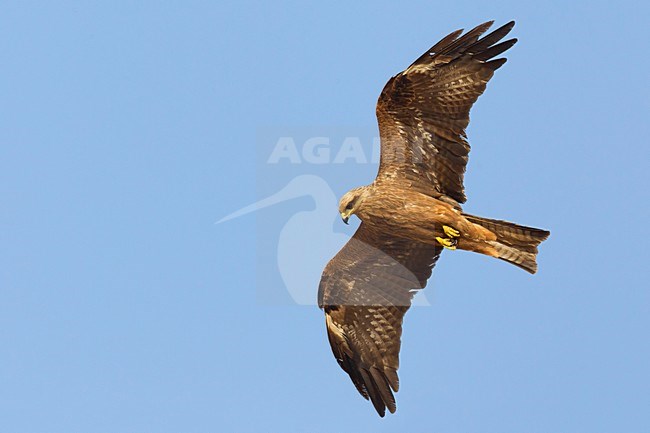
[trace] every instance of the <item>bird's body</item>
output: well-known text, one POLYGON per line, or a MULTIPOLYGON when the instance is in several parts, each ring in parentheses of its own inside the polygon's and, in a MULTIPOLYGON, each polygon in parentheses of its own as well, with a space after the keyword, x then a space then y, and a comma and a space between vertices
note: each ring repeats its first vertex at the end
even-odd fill
POLYGON ((460 207, 407 188, 385 188, 380 185, 372 184, 363 188, 364 199, 355 215, 366 224, 379 228, 398 237, 435 245, 439 242, 435 238, 446 236, 443 226, 454 227, 463 235, 458 240, 458 248, 462 249, 463 242, 467 243, 493 240, 497 237, 489 231, 467 220, 463 215, 460 207))
POLYGON ((505 58, 493 59, 515 44, 516 39, 499 42, 515 25, 511 22, 482 37, 493 22, 480 25, 464 34, 459 30, 445 37, 403 71, 390 79, 380 95, 376 108, 381 140, 381 159, 378 175, 372 184, 349 191, 340 199, 339 212, 345 223, 353 214, 363 221, 354 236, 325 267, 319 287, 319 305, 325 312, 328 337, 334 356, 364 397, 371 400, 378 413, 384 417, 386 407, 393 413, 396 409, 393 393, 400 387, 397 374, 403 317, 410 305, 414 293, 424 288, 442 249, 462 249, 501 259, 532 273, 537 271, 537 246, 549 236, 549 232, 504 221, 478 217, 465 213, 460 205, 466 201, 463 180, 470 147, 465 134, 471 106, 482 93, 495 71, 505 63, 505 58))

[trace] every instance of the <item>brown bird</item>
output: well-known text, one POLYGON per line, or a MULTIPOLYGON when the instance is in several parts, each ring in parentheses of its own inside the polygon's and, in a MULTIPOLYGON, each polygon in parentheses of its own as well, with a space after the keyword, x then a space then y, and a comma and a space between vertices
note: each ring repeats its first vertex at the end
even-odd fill
POLYGON ((324 310, 328 337, 334 356, 364 398, 369 399, 382 418, 386 408, 393 414, 396 409, 394 394, 400 387, 397 374, 403 318, 415 293, 424 287, 443 248, 473 251, 509 262, 531 273, 537 272, 537 246, 550 235, 548 231, 465 214, 460 205, 466 201, 463 179, 470 148, 464 132, 469 122, 469 111, 497 69, 507 62, 505 58, 493 59, 517 43, 515 38, 500 42, 514 27, 513 21, 480 38, 494 22, 489 21, 464 34, 461 29, 446 36, 403 71, 390 79, 381 93, 376 107, 381 143, 380 167, 376 178, 372 184, 350 190, 340 199, 339 211, 344 223, 354 214, 363 221, 353 237, 325 267, 319 286, 319 306, 324 310))

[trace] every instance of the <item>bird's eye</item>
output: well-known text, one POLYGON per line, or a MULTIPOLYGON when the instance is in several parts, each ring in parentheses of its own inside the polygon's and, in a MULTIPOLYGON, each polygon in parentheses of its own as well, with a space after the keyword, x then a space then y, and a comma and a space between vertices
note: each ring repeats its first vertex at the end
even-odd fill
POLYGON ((349 202, 346 207, 345 209, 347 210, 351 210, 353 207, 353 202, 349 202))

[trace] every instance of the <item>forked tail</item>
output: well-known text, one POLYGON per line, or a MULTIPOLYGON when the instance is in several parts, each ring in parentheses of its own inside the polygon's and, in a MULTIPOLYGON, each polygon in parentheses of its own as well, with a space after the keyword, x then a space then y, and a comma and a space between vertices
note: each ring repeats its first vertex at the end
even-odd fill
POLYGON ((463 215, 471 222, 487 229, 494 233, 497 237, 496 241, 487 242, 496 250, 498 258, 513 264, 533 274, 537 271, 536 256, 538 252, 537 246, 549 237, 550 232, 545 230, 522 226, 506 221, 489 219, 465 214, 463 215))

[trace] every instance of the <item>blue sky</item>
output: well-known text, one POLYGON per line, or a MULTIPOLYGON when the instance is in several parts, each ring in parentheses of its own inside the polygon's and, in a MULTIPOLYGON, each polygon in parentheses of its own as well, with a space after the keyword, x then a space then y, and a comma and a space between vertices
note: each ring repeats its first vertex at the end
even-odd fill
MULTIPOLYGON (((331 2, 308 6, 300 2, 4 2, 0 9, 0 386, 2 430, 14 432, 419 431, 454 432, 650 432, 650 345, 650 298, 646 273, 649 206, 648 146, 650 89, 647 84, 647 7, 637 2, 437 2, 331 2), (322 313, 313 305, 296 305, 278 268, 278 241, 288 219, 315 206, 307 197, 296 198, 220 224, 215 221, 284 187, 295 176, 309 174, 323 178, 336 196, 373 179, 377 167, 371 163, 304 164, 286 169, 264 163, 278 136, 330 135, 336 147, 347 133, 368 137, 375 132, 374 103, 384 83, 448 32, 489 20, 518 22, 513 34, 520 39, 474 109, 468 133, 473 146, 466 181, 469 212, 551 229, 551 238, 541 246, 540 271, 535 277, 498 261, 460 252, 442 255, 425 295, 430 306, 412 308, 405 320, 397 414, 380 420, 335 363, 327 343, 322 313)), ((306 224, 302 249, 287 258, 298 273, 311 248, 323 256, 322 244, 309 238, 306 224)), ((328 232, 334 238, 354 231, 337 221, 328 232)), ((317 281, 300 289, 316 296, 317 281)))

